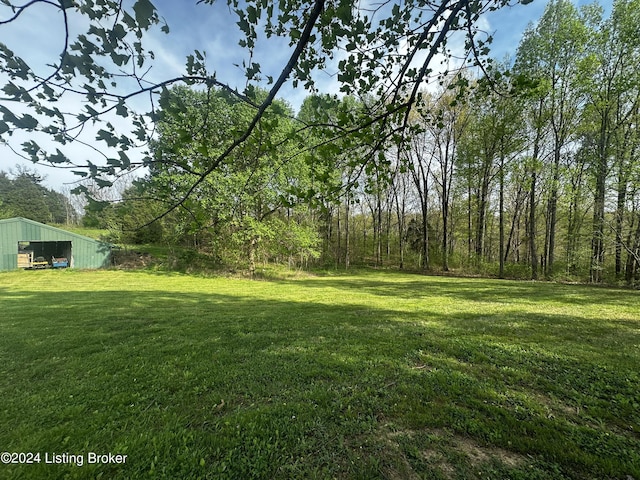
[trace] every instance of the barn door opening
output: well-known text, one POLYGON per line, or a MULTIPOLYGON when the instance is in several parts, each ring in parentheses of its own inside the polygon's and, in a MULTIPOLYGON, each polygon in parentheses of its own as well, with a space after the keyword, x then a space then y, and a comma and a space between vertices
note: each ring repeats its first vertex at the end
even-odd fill
POLYGON ((72 260, 72 241, 20 241, 18 244, 18 268, 55 268, 70 267, 72 260))

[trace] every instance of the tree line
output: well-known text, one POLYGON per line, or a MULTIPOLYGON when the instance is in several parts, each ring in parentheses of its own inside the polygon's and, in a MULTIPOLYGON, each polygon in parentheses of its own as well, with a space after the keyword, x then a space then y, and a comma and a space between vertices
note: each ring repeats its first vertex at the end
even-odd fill
POLYGON ((257 124, 254 132, 226 163, 194 187, 194 183, 235 134, 252 121, 253 108, 223 89, 172 88, 162 95, 157 140, 153 143, 148 175, 130 188, 110 219, 133 240, 168 241, 190 245, 226 261, 245 263, 253 271, 256 261, 285 261, 291 264, 319 263, 345 267, 360 264, 431 270, 460 270, 523 278, 570 278, 593 281, 637 280, 640 270, 640 163, 637 158, 640 79, 637 68, 640 52, 640 2, 616 1, 608 17, 597 4, 577 9, 571 1, 555 0, 548 5, 541 19, 527 29, 513 59, 489 64, 482 74, 473 76, 461 70, 445 76, 437 89, 420 91, 420 103, 408 114, 408 128, 388 137, 379 149, 378 129, 359 128, 355 136, 349 125, 360 125, 377 99, 370 97, 310 95, 296 115, 285 102, 277 102, 257 124), (166 215, 166 206, 184 198, 179 208, 166 215))
MULTIPOLYGON (((2 91, 34 109, 42 118, 27 114, 17 115, 2 106, 1 136, 21 129, 51 135, 62 145, 79 140, 85 124, 103 124, 95 139, 118 151, 115 157, 105 153, 105 162, 72 163, 59 148, 51 154, 33 140, 22 144, 28 158, 37 163, 74 166, 100 188, 123 172, 142 166, 148 173, 124 191, 120 202, 90 202, 87 219, 109 226, 119 240, 187 245, 225 264, 241 263, 253 271, 257 262, 318 263, 347 267, 358 264, 447 271, 454 269, 526 278, 577 278, 596 282, 638 280, 640 252, 638 134, 640 11, 639 0, 616 0, 607 16, 598 4, 578 8, 566 0, 550 1, 541 19, 527 29, 513 58, 498 61, 485 58, 492 38, 481 39, 475 23, 484 12, 504 7, 507 2, 449 1, 431 5, 412 1, 397 7, 385 3, 373 12, 346 2, 295 2, 278 12, 268 0, 262 7, 233 8, 243 35, 239 45, 253 53, 261 28, 266 38, 290 36, 291 57, 278 78, 268 76, 265 89, 259 62, 245 63, 247 85, 243 92, 220 82, 207 69, 205 55, 197 50, 187 58, 187 76, 154 83, 128 95, 107 89, 122 76, 144 84, 137 71, 150 57, 138 41, 149 28, 162 22, 151 2, 138 0, 131 15, 115 3, 96 13, 82 2, 61 6, 65 21, 73 8, 93 22, 114 19, 111 33, 96 24, 73 44, 67 28, 65 50, 50 77, 40 77, 5 47, 0 58, 11 79, 2 91), (334 60, 338 51, 337 76, 343 96, 310 94, 297 113, 276 95, 288 78, 315 92, 314 74, 334 60), (464 65, 435 72, 432 61, 439 52, 452 59, 446 43, 458 33, 465 39, 464 65), (73 114, 50 107, 59 97, 75 94, 87 97, 82 113, 73 114), (134 113, 126 102, 140 94, 149 94, 154 108, 149 114, 134 113), (111 117, 132 118, 134 135, 119 135, 111 117), (148 155, 136 162, 131 150, 150 139, 148 155), (109 57, 119 69, 117 76, 101 66, 109 57), (82 53, 82 66, 66 48, 82 53), (69 86, 83 77, 90 83, 69 86), (301 15, 287 14, 299 7, 301 15), (42 124, 43 115, 54 123, 42 124)), ((12 21, 25 9, 42 4, 37 0, 18 10, 12 21)))
POLYGON ((18 167, 14 173, 0 171, 0 218, 25 217, 43 223, 74 224, 80 221, 80 213, 74 205, 70 196, 48 188, 43 185, 44 178, 36 172, 23 167, 18 167))

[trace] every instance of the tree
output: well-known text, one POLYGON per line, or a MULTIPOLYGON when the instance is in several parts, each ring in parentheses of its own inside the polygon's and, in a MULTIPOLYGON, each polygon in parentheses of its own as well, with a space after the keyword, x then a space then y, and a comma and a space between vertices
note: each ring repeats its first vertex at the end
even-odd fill
POLYGON ((616 1, 610 18, 604 21, 598 20, 599 28, 589 44, 593 73, 589 76, 587 113, 590 117, 592 141, 595 150, 592 171, 595 185, 590 276, 592 282, 601 282, 604 263, 606 221, 605 217, 606 185, 612 166, 612 157, 616 165, 618 178, 617 185, 618 189, 616 224, 616 275, 621 273, 622 229, 630 163, 629 154, 635 146, 636 117, 640 99, 640 77, 637 71, 637 65, 640 58, 640 42, 638 38, 638 23, 640 19, 640 4, 636 1, 616 1))
POLYGON ((545 272, 547 276, 552 275, 555 256, 558 201, 561 181, 560 176, 560 166, 563 153, 577 133, 577 126, 580 119, 580 107, 584 98, 584 88, 580 88, 579 81, 584 75, 581 60, 590 34, 585 21, 571 2, 567 0, 554 0, 548 4, 542 17, 535 29, 529 29, 525 34, 518 51, 521 72, 525 73, 535 79, 544 79, 542 85, 547 86, 543 99, 552 138, 552 162, 550 166, 551 174, 547 207, 547 225, 545 237, 545 272))
POLYGON ((407 230, 407 218, 409 197, 412 180, 409 170, 399 158, 395 165, 395 169, 393 177, 392 190, 394 198, 394 203, 396 211, 398 234, 399 268, 403 269, 405 265, 405 257, 407 230))
MULTIPOLYGON (((282 146, 292 131, 292 120, 284 121, 293 114, 285 103, 277 102, 272 110, 264 115, 248 141, 193 190, 186 202, 182 202, 180 211, 172 212, 170 225, 165 230, 184 232, 182 240, 191 239, 193 247, 213 249, 219 256, 226 246, 235 245, 244 252, 251 273, 255 272, 257 257, 262 245, 280 253, 300 253, 294 249, 296 240, 301 242, 301 247, 311 256, 313 243, 303 221, 296 225, 288 221, 297 208, 291 192, 308 188, 308 166, 300 156, 291 158, 289 149, 282 146)), ((147 224, 162 212, 162 206, 184 196, 186 190, 192 188, 193 182, 217 158, 225 140, 244 128, 251 119, 251 109, 224 90, 212 88, 203 92, 183 87, 174 87, 161 96, 157 138, 152 145, 153 159, 149 164, 150 172, 145 183, 126 196, 127 204, 137 203, 156 206, 144 210, 148 215, 143 224, 147 224)), ((124 218, 132 218, 132 209, 124 218)), ((172 242, 181 240, 173 237, 172 242)))
MULTIPOLYGON (((539 268, 537 234, 538 230, 537 221, 538 190, 541 167, 546 156, 544 139, 548 132, 548 112, 545 106, 548 90, 548 84, 535 66, 530 64, 528 49, 533 48, 531 42, 522 41, 518 48, 518 52, 514 68, 514 72, 520 83, 516 94, 523 100, 524 128, 524 134, 528 139, 525 146, 524 159, 525 169, 527 173, 528 199, 527 237, 529 262, 531 266, 531 278, 537 281, 539 268)), ((530 29, 524 34, 524 39, 530 38, 533 34, 530 29)))
MULTIPOLYGON (((486 100, 479 96, 473 101, 478 111, 470 116, 470 127, 462 143, 460 151, 459 162, 464 165, 466 172, 470 199, 475 198, 476 215, 475 220, 475 234, 473 242, 476 260, 481 261, 486 255, 486 234, 492 185, 497 173, 496 163, 500 134, 496 128, 497 116, 493 115, 486 100)), ((472 205, 469 201, 469 213, 471 216, 472 205)))
POLYGON ((449 89, 455 86, 456 81, 466 83, 467 79, 463 77, 453 77, 446 87, 448 91, 442 93, 433 107, 435 118, 427 124, 434 143, 434 158, 439 168, 436 172, 432 172, 440 200, 442 224, 442 266, 444 271, 449 271, 450 208, 458 145, 461 138, 464 134, 468 123, 468 111, 469 105, 456 99, 449 89))
POLYGON ((66 197, 60 193, 42 186, 44 179, 36 172, 23 167, 18 167, 12 179, 7 173, 0 171, 0 199, 5 218, 9 216, 20 216, 44 223, 66 223, 69 218, 68 212, 72 209, 66 197))
POLYGON ((344 133, 344 129, 338 125, 354 123, 356 119, 366 114, 364 103, 349 95, 339 99, 334 95, 309 95, 304 101, 296 118, 305 128, 296 135, 299 145, 298 149, 308 165, 311 182, 304 191, 299 188, 293 193, 299 198, 303 198, 315 207, 320 207, 323 220, 324 256, 328 256, 335 236, 335 259, 337 263, 344 262, 345 268, 349 268, 351 251, 350 237, 351 229, 351 210, 354 198, 354 191, 359 185, 363 172, 364 162, 362 156, 366 154, 362 146, 344 133), (344 204, 344 220, 341 221, 342 204, 344 204), (342 233, 344 229, 344 246, 342 242, 342 233), (336 223, 335 233, 333 226, 335 216, 336 223))
MULTIPOLYGON (((426 129, 419 128, 416 134, 412 136, 412 141, 410 145, 405 147, 403 153, 408 169, 411 173, 411 177, 418 196, 421 219, 420 225, 414 221, 408 227, 408 235, 413 238, 413 248, 420 253, 421 257, 420 265, 423 270, 428 270, 430 266, 430 260, 429 249, 430 245, 429 232, 429 198, 430 190, 433 181, 431 167, 435 154, 435 144, 430 141, 430 135, 426 129)), ((419 117, 415 117, 417 122, 423 121, 419 117)))
POLYGON ((147 83, 146 74, 153 54, 142 46, 145 33, 158 26, 167 34, 170 29, 150 0, 136 0, 129 10, 119 1, 67 0, 56 3, 46 0, 35 0, 22 5, 7 0, 2 2, 8 12, 0 27, 22 21, 27 10, 47 9, 57 14, 64 33, 59 57, 47 60, 48 68, 30 64, 4 44, 0 45, 0 66, 9 79, 2 88, 4 95, 1 106, 0 134, 7 143, 19 138, 18 131, 28 131, 31 138, 20 146, 10 143, 11 147, 36 163, 74 167, 79 174, 93 177, 102 185, 109 185, 113 175, 146 165, 151 157, 136 158, 132 152, 152 137, 157 116, 155 98, 172 85, 183 84, 220 88, 252 109, 249 121, 225 141, 207 168, 190 177, 190 186, 166 208, 165 214, 184 205, 201 184, 245 145, 287 81, 314 89, 316 73, 335 61, 342 92, 375 98, 366 115, 353 124, 339 124, 343 135, 357 136, 362 130, 368 130, 360 140, 364 143, 371 140, 370 130, 376 130, 370 151, 380 151, 386 142, 407 129, 411 107, 419 102, 419 90, 435 72, 431 61, 440 53, 449 55, 448 42, 455 33, 466 39, 466 50, 473 54, 469 64, 482 64, 479 54, 491 39, 479 37, 475 24, 483 13, 508 5, 508 0, 449 0, 433 3, 411 0, 400 5, 383 4, 374 10, 343 0, 265 2, 242 6, 231 0, 224 6, 209 0, 198 1, 227 12, 235 18, 241 37, 239 43, 247 52, 245 67, 246 87, 242 89, 217 81, 216 72, 207 69, 204 52, 196 51, 186 59, 185 75, 147 83), (259 60, 253 57, 257 44, 263 40, 287 43, 291 53, 285 65, 274 75, 264 74, 259 60), (94 158, 84 161, 72 160, 64 150, 71 143, 82 143, 103 158, 100 162, 94 158), (68 100, 74 96, 82 107, 69 113, 59 107, 61 98, 68 100), (145 113, 132 106, 143 95, 149 99, 149 111, 145 113), (121 133, 115 121, 119 117, 131 123, 131 133, 121 133), (50 151, 40 141, 41 134, 52 138, 59 144, 50 151), (74 36, 71 24, 87 24, 87 32, 74 36), (260 99, 256 94, 256 87, 267 84, 269 92, 260 99))
MULTIPOLYGON (((467 132, 463 139, 461 148, 462 152, 459 163, 468 169, 467 175, 477 177, 477 191, 478 214, 477 219, 476 253, 479 258, 484 256, 486 228, 491 183, 498 178, 499 255, 499 276, 503 278, 506 258, 509 252, 505 240, 505 195, 506 185, 513 161, 524 149, 524 134, 522 110, 523 102, 521 96, 500 94, 499 91, 506 92, 510 91, 511 80, 499 70, 506 72, 506 68, 502 67, 493 74, 500 79, 487 84, 488 78, 483 80, 470 101, 475 107, 470 111, 467 132), (498 92, 493 86, 497 85, 501 88, 498 92)), ((521 198, 521 188, 518 188, 517 200, 521 198)), ((516 202, 516 211, 514 217, 518 216, 518 200, 516 202)), ((508 237, 511 239, 514 227, 508 237)), ((468 185, 471 187, 471 178, 468 185)))

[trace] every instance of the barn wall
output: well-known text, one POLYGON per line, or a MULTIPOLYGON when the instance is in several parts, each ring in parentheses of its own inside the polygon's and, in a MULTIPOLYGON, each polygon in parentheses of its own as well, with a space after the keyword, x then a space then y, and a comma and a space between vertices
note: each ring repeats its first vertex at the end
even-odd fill
POLYGON ((11 270, 17 268, 17 257, 16 252, 12 252, 11 245, 14 245, 13 250, 17 250, 17 239, 14 244, 13 240, 19 236, 20 226, 18 222, 3 222, 0 226, 0 270, 11 270))

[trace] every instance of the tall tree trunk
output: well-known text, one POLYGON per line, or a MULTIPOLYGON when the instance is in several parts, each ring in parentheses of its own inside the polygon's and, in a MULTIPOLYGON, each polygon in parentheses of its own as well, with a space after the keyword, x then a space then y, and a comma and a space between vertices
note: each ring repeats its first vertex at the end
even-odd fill
POLYGON ((548 205, 548 239, 546 255, 545 275, 550 278, 553 274, 554 263, 555 257, 555 244, 557 217, 557 213, 558 195, 560 179, 560 147, 556 146, 554 153, 553 173, 552 180, 551 193, 548 205))
MULTIPOLYGON (((508 238, 505 244, 504 261, 506 262, 511 251, 511 247, 515 242, 517 245, 519 235, 516 235, 516 228, 519 233, 519 226, 522 212, 523 196, 523 189, 522 182, 518 181, 518 190, 516 196, 513 215, 508 238)), ((514 247, 515 261, 519 263, 519 249, 514 247)))
POLYGON ((606 179, 608 167, 607 156, 607 137, 608 123, 605 115, 603 115, 600 127, 600 137, 598 143, 598 147, 596 171, 596 179, 593 217, 592 248, 590 278, 591 282, 595 283, 599 283, 603 280, 604 257, 605 196, 606 192, 606 179))
POLYGON ((364 201, 361 204, 361 214, 363 225, 363 245, 362 250, 361 259, 362 261, 362 256, 366 256, 367 246, 367 224, 366 213, 364 205, 364 201))
POLYGON ((501 153, 500 161, 499 184, 499 277, 504 278, 505 257, 504 252, 505 247, 504 244, 504 157, 501 153))
POLYGON ((622 273, 622 251, 623 233, 625 212, 625 208, 627 201, 628 175, 625 166, 624 155, 622 152, 618 152, 618 194, 616 204, 616 277, 619 277, 622 273))
POLYGON ((575 170, 571 175, 570 181, 571 189, 568 211, 567 228, 566 256, 567 262, 567 273, 571 275, 577 273, 577 266, 576 253, 578 248, 579 238, 583 218, 580 214, 580 208, 582 197, 584 170, 585 172, 585 162, 581 159, 577 158, 574 162, 580 162, 575 165, 575 170))
POLYGON ((422 269, 427 271, 430 267, 429 254, 429 244, 428 221, 428 208, 425 200, 422 206, 422 269))
POLYGON ((442 244, 443 266, 443 271, 449 271, 449 260, 448 256, 449 248, 449 239, 448 235, 449 225, 449 213, 448 188, 446 185, 446 178, 443 183, 442 202, 442 211, 443 227, 442 244))
MULTIPOLYGON (((400 192, 397 184, 395 185, 394 190, 396 213, 398 224, 399 252, 399 267, 402 271, 404 267, 405 234, 406 210, 406 185, 405 180, 402 180, 403 190, 404 191, 400 192)), ((398 177, 396 180, 400 181, 398 177)))
MULTIPOLYGON (((616 277, 620 276, 622 272, 622 260, 623 238, 623 230, 627 188, 627 183, 625 178, 620 178, 619 177, 618 186, 616 216, 616 233, 615 260, 615 271, 616 277)), ((620 176, 622 177, 623 173, 621 171, 620 176)))
POLYGON ((534 165, 531 171, 530 183, 529 202, 529 250, 531 265, 531 276, 532 280, 538 280, 538 260, 536 244, 536 189, 537 177, 536 168, 534 165))
POLYGON ((347 194, 346 198, 345 215, 345 248, 344 257, 345 269, 349 269, 350 261, 350 200, 350 194, 347 194))
POLYGON ((338 204, 336 219, 337 220, 336 227, 336 233, 337 237, 335 258, 336 266, 340 264, 342 257, 341 244, 342 246, 342 233, 341 210, 341 206, 342 205, 338 204))
POLYGON ((376 255, 376 266, 382 266, 382 215, 381 194, 378 192, 376 196, 376 223, 377 227, 376 246, 375 257, 376 255))
POLYGON ((388 262, 390 260, 391 248, 391 224, 392 210, 389 199, 390 200, 389 196, 387 196, 387 202, 385 213, 386 220, 385 223, 385 228, 386 238, 385 242, 386 250, 386 258, 388 262))
POLYGON ((626 282, 630 285, 633 281, 638 267, 638 259, 640 256, 640 216, 634 211, 627 241, 628 248, 627 253, 627 257, 625 275, 626 282), (634 224, 637 220, 637 225, 634 238, 632 238, 632 233, 634 228, 634 224))
POLYGON ((476 229, 476 255, 478 260, 481 260, 485 252, 485 241, 487 221, 486 220, 486 216, 488 205, 489 183, 489 173, 485 172, 479 191, 478 206, 478 215, 476 229))
POLYGON ((259 237, 255 235, 252 235, 249 242, 248 254, 249 266, 249 273, 252 278, 255 274, 256 270, 256 255, 257 245, 259 241, 259 237))
POLYGON ((468 261, 472 261, 473 245, 473 234, 472 211, 472 196, 471 179, 469 179, 467 190, 467 196, 468 194, 467 203, 467 209, 468 207, 467 216, 467 245, 468 261))
POLYGON ((533 148, 533 155, 531 161, 529 201, 529 250, 531 265, 531 276, 532 280, 538 280, 538 257, 536 240, 537 232, 536 204, 537 184, 537 173, 543 132, 540 119, 542 118, 544 105, 544 99, 540 98, 538 105, 536 123, 536 131, 533 148))

